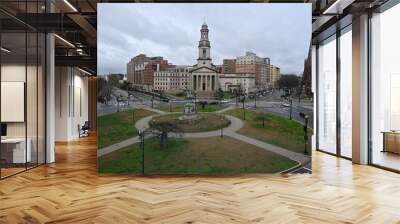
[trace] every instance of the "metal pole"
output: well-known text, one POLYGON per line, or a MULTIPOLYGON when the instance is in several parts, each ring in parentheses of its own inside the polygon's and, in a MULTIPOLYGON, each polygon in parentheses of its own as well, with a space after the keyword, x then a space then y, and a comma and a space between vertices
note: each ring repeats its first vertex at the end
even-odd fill
POLYGON ((236 108, 238 105, 238 95, 239 94, 235 93, 236 103, 236 108))
POLYGON ((145 149, 144 144, 145 144, 144 140, 145 142, 144 133, 143 131, 141 137, 142 138, 141 143, 142 141, 142 175, 146 174, 145 173, 145 165, 144 167, 145 159, 144 147, 145 149))
POLYGON ((304 150, 304 154, 307 154, 307 149, 308 133, 308 129, 307 131, 308 127, 307 129, 308 125, 308 118, 305 118, 304 134, 305 146, 304 150))
POLYGON ((292 120, 292 99, 289 99, 290 105, 290 120, 292 120))
POLYGON ((133 123, 135 123, 135 110, 133 108, 132 113, 133 123))
POLYGON ((223 138, 223 120, 221 117, 221 138, 223 138))
POLYGON ((152 93, 152 108, 154 108, 154 93, 152 93))
POLYGON ((243 96, 243 102, 242 100, 243 104, 243 114, 244 120, 246 120, 245 113, 245 99, 243 96))
POLYGON ((255 102, 254 107, 257 108, 257 93, 255 93, 255 102))

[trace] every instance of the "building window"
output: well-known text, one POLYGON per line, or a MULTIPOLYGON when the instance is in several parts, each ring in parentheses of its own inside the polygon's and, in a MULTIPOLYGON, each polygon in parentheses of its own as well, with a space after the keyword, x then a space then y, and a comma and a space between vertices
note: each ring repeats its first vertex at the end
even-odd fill
POLYGON ((337 134, 336 125, 336 56, 336 36, 334 36, 319 45, 318 54, 318 83, 318 120, 318 149, 336 154, 336 132, 337 134))
POLYGON ((340 39, 340 123, 340 134, 341 138, 340 153, 343 156, 350 158, 352 157, 352 38, 351 25, 349 30, 345 34, 343 30, 340 39))
POLYGON ((391 8, 379 14, 374 15, 371 20, 372 47, 371 52, 374 52, 371 56, 372 60, 371 86, 370 110, 372 150, 372 163, 378 165, 396 170, 400 170, 400 155, 395 153, 400 153, 400 135, 391 132, 400 130, 400 66, 398 54, 400 51, 400 45, 399 41, 400 35, 398 31, 398 22, 400 19, 400 3, 391 8))

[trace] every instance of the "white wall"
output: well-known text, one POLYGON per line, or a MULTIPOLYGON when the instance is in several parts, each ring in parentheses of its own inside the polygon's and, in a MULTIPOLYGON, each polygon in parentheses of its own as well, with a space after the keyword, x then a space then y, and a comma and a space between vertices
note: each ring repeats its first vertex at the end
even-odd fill
POLYGON ((55 139, 57 141, 69 141, 79 138, 78 125, 83 125, 85 121, 88 121, 88 78, 82 75, 85 75, 75 68, 69 67, 56 67, 56 80, 55 87, 56 85, 55 98, 55 124, 56 128, 55 139))

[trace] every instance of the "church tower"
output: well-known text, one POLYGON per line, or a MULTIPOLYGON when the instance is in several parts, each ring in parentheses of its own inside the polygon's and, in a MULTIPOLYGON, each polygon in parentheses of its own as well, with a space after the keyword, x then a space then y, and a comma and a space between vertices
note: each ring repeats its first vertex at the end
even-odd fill
POLYGON ((198 66, 211 67, 211 63, 210 48, 210 42, 208 38, 209 29, 208 28, 207 24, 204 22, 202 26, 200 31, 201 33, 201 37, 199 43, 198 50, 199 48, 199 55, 197 60, 198 64, 198 66))

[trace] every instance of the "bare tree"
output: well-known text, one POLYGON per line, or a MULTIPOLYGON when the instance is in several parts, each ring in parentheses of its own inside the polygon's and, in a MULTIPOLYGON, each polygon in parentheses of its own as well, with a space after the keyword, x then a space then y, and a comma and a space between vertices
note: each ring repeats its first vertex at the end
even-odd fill
POLYGON ((177 134, 175 135, 181 136, 183 133, 183 131, 176 121, 163 121, 161 122, 150 122, 150 128, 151 130, 154 134, 159 139, 160 147, 162 147, 166 146, 167 140, 170 133, 177 134))

